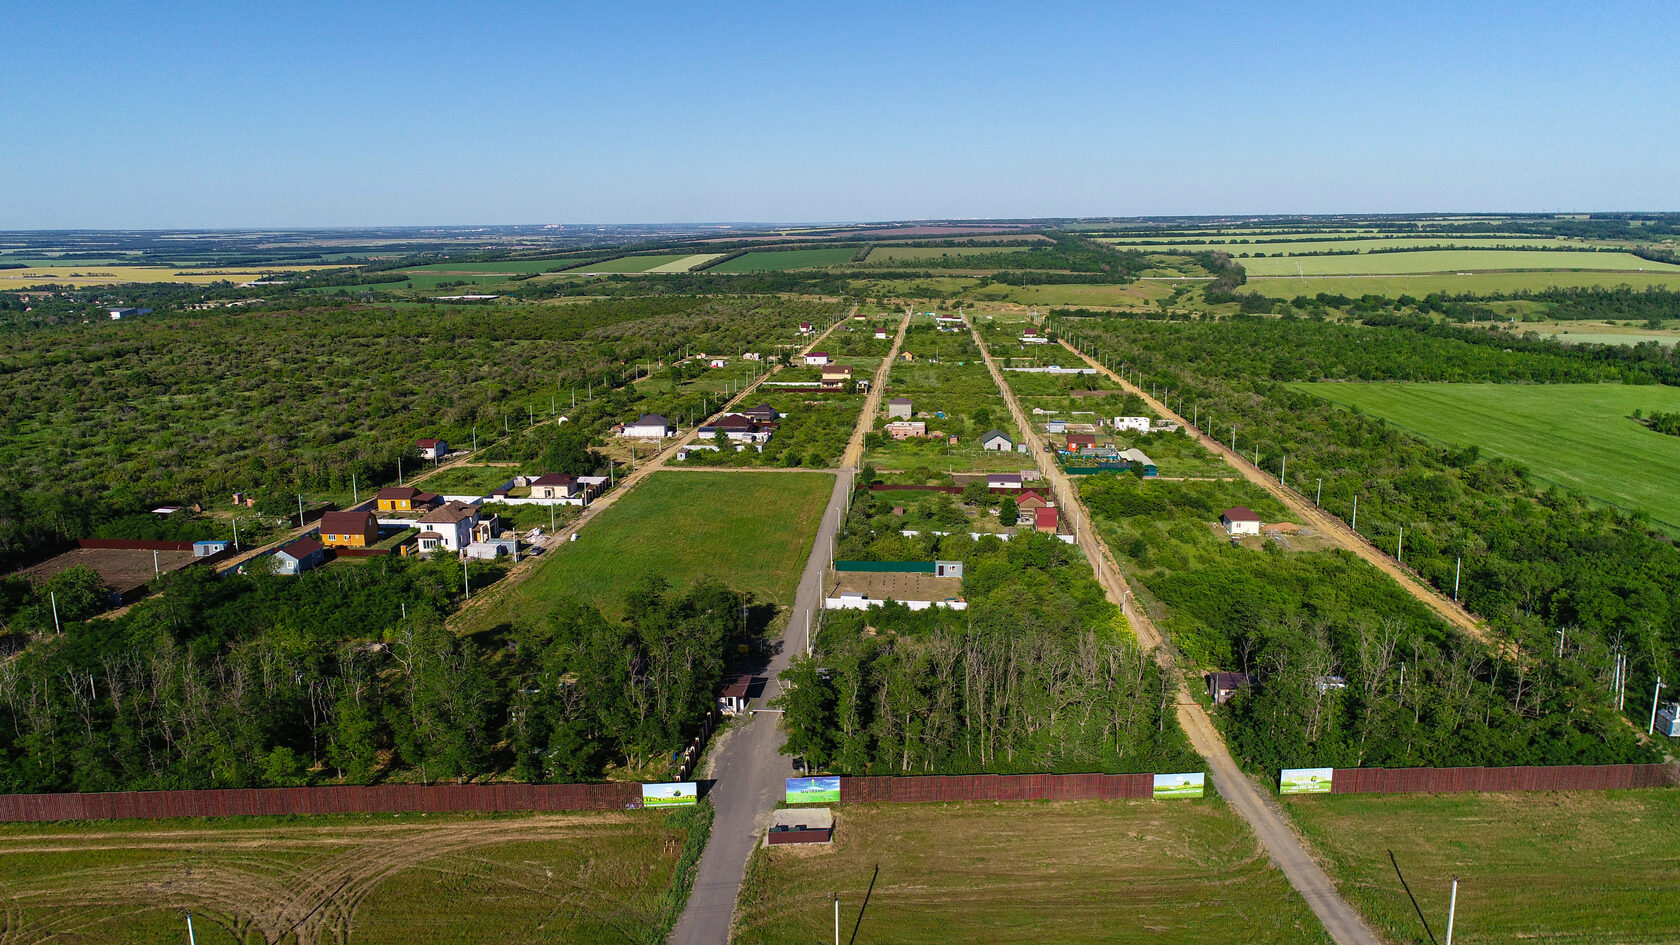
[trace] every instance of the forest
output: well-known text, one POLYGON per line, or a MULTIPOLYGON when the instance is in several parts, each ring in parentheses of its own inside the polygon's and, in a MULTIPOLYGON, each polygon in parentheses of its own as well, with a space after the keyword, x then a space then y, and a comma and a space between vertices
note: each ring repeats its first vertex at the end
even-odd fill
MULTIPOLYGON (((165 576, 159 594, 113 619, 69 620, 62 634, 48 635, 0 666, 0 792, 141 790, 513 777, 530 782, 598 779, 611 766, 660 776, 672 752, 693 735, 722 677, 726 644, 741 636, 740 615, 751 600, 714 583, 674 589, 656 584, 626 589, 632 604, 623 622, 609 622, 595 609, 574 604, 506 639, 458 638, 443 627, 443 617, 461 603, 462 568, 453 560, 420 561, 391 557, 347 563, 293 577, 254 573, 217 578, 204 568, 165 576)), ((472 561, 469 582, 480 590, 501 576, 502 565, 472 561)))
MULTIPOLYGON (((1168 400, 1200 415, 1204 428, 1237 427, 1242 444, 1263 443, 1266 456, 1288 455, 1289 483, 1310 495, 1322 479, 1322 506, 1346 520, 1358 494, 1358 530, 1381 547, 1393 547, 1403 527, 1406 566, 1489 621, 1507 648, 1498 654, 1443 650, 1439 672, 1459 672, 1464 691, 1498 692, 1529 737, 1513 743, 1485 743, 1482 757, 1549 757, 1558 743, 1580 747, 1592 759, 1622 752, 1621 728, 1597 721, 1610 700, 1616 653, 1629 657, 1628 712, 1642 717, 1655 677, 1674 678, 1680 646, 1680 611, 1671 590, 1680 584, 1680 550, 1636 516, 1593 505, 1574 492, 1535 486, 1511 463, 1482 457, 1477 450, 1444 448, 1284 386, 1286 381, 1326 379, 1539 382, 1615 380, 1625 369, 1572 352, 1508 350, 1404 328, 1331 324, 1304 320, 1240 318, 1217 322, 1167 323, 1105 318, 1070 320, 1063 326, 1168 390, 1168 400)), ((1490 709, 1475 732, 1497 731, 1490 709)), ((1340 647, 1339 665, 1346 669, 1348 646, 1340 647)))
POLYGON ((789 737, 783 751, 801 757, 815 769, 853 775, 874 774, 1077 771, 1139 772, 1200 769, 1174 719, 1172 685, 1139 646, 1074 547, 1030 531, 1010 539, 900 535, 889 501, 865 490, 871 472, 866 469, 839 540, 839 559, 960 560, 965 564, 962 591, 969 609, 912 611, 900 604, 826 614, 812 658, 798 657, 783 675, 786 691, 780 703, 789 737))

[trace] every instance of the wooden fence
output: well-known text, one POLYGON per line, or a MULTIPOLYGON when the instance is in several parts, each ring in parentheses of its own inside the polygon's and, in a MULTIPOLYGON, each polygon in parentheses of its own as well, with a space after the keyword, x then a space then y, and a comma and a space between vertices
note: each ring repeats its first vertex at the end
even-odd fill
POLYGON ((881 802, 886 803, 991 800, 1078 800, 1149 798, 1153 796, 1153 774, 1040 774, 1036 775, 973 775, 894 777, 848 777, 839 779, 841 803, 881 802))
POLYGON ((0 821, 48 821, 186 817, 415 812, 419 813, 621 809, 642 807, 641 785, 637 783, 545 785, 509 784, 343 786, 260 789, 227 789, 136 792, 0 795, 0 821))
POLYGON ((1602 765, 1499 767, 1420 768, 1385 769, 1381 768, 1335 769, 1331 793, 1417 793, 1604 790, 1680 786, 1680 764, 1618 764, 1602 765))

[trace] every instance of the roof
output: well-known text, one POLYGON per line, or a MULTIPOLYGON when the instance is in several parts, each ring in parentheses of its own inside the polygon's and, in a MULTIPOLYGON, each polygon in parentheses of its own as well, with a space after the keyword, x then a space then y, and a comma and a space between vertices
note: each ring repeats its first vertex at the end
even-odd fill
POLYGON ((439 533, 430 531, 419 533, 416 537, 419 539, 442 540, 444 536, 439 533))
POLYGON ((1000 437, 1012 443, 1013 441, 1009 436, 999 429, 994 428, 986 433, 980 438, 982 443, 995 438, 1000 437))
POLYGON ((411 486, 392 486, 381 488, 378 492, 376 498, 380 500, 407 499, 413 499, 420 495, 420 491, 416 488, 411 486))
POLYGON ((988 483, 994 482, 1015 483, 1021 483, 1023 480, 1020 474, 988 474, 987 479, 988 483))
POLYGON ((535 486, 571 485, 576 482, 575 477, 570 475, 549 473, 531 480, 529 484, 535 486))
POLYGON ((476 510, 471 506, 457 500, 452 500, 427 513, 418 520, 422 524, 455 524, 476 514, 476 510))
POLYGON ((1036 490, 1026 490, 1014 499, 1019 504, 1025 502, 1030 498, 1042 502, 1046 502, 1043 496, 1039 494, 1036 490))
POLYGON ((889 405, 905 405, 907 406, 912 405, 912 399, 900 397, 889 400, 889 405))
POLYGON ((1261 521, 1260 517, 1251 510, 1244 506, 1234 506, 1222 512, 1222 518, 1228 521, 1250 521, 1257 522, 1261 521))
POLYGON ((1229 689, 1248 684, 1250 680, 1250 675, 1246 673, 1226 672, 1216 672, 1208 674, 1209 682, 1213 687, 1221 689, 1229 689))
POLYGON ((811 351, 806 354, 805 357, 810 358, 817 357, 821 357, 825 358, 829 356, 828 352, 822 351, 811 351))
POLYGON ((670 421, 666 417, 656 414, 649 413, 643 415, 631 424, 625 426, 658 426, 667 427, 671 425, 670 421))
POLYGON ((754 678, 749 675, 742 675, 731 681, 722 692, 722 697, 737 698, 746 698, 754 678))
POLYGON ((1133 448, 1120 451, 1119 456, 1122 458, 1132 462, 1144 465, 1155 465, 1154 461, 1139 449, 1133 448))
POLYGON ((1058 509, 1047 506, 1033 509, 1036 528, 1055 528, 1058 523, 1058 509))
POLYGON ((422 448, 432 448, 444 443, 445 441, 437 439, 423 438, 416 441, 418 446, 422 448))
POLYGON ((371 511, 364 510, 359 512, 355 511, 331 511, 324 513, 320 520, 320 531, 326 534, 344 534, 359 533, 365 530, 369 518, 374 517, 371 511))
POLYGON ((275 553, 285 555, 296 560, 300 560, 309 556, 323 551, 323 546, 315 540, 308 538, 299 538, 279 548, 275 553))

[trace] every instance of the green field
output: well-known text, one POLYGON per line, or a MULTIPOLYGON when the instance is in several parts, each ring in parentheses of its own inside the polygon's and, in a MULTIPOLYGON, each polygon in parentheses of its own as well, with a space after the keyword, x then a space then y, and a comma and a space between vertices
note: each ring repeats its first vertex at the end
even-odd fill
POLYGON ((441 470, 413 483, 425 491, 441 494, 460 495, 464 494, 485 495, 492 489, 501 485, 520 473, 519 467, 511 466, 463 465, 441 470))
POLYGON ((446 262, 409 267, 396 271, 406 273, 427 272, 511 274, 541 273, 564 268, 576 264, 576 259, 550 259, 509 260, 490 262, 446 262))
MULTIPOLYGON (((1543 337, 1566 343, 1634 345, 1652 341, 1665 346, 1671 346, 1680 341, 1680 334, 1670 332, 1664 333, 1645 331, 1581 331, 1564 328, 1538 328, 1533 330, 1543 337)), ((1532 330, 1525 326, 1518 330, 1532 330)))
POLYGON ((1539 479, 1568 486, 1586 495, 1626 509, 1644 511, 1671 530, 1680 531, 1680 496, 1666 472, 1680 468, 1680 438, 1653 432, 1629 418, 1634 410, 1680 412, 1680 389, 1665 386, 1465 384, 1319 383, 1291 386, 1384 419, 1405 430, 1458 447, 1472 446, 1523 464, 1539 479))
POLYGON ((894 262, 898 261, 909 262, 946 256, 957 257, 1025 251, 1031 246, 1005 246, 991 245, 957 247, 935 246, 884 246, 874 248, 865 261, 870 263, 894 262))
POLYGON ((802 250, 766 251, 752 252, 723 262, 705 271, 716 273, 741 273, 827 267, 847 263, 856 255, 857 249, 852 247, 802 250))
POLYGON ((0 825, 0 941, 11 942, 94 942, 121 945, 187 941, 184 913, 192 911, 197 943, 208 945, 260 942, 369 944, 552 941, 587 943, 657 942, 675 912, 671 881, 691 829, 704 815, 639 811, 532 815, 375 815, 0 825))
MULTIPOLYGON (((1563 288, 1628 285, 1637 288, 1656 286, 1680 292, 1680 273, 1644 272, 1525 271, 1521 272, 1473 272, 1469 275, 1359 276, 1288 278, 1251 278, 1241 291, 1285 299, 1303 295, 1311 296, 1321 293, 1339 294, 1355 298, 1368 294, 1390 297, 1409 295, 1420 298, 1433 293, 1457 294, 1462 293, 1496 294, 1556 287, 1563 288)), ((1048 286, 1031 288, 1057 289, 1070 287, 1048 286)), ((1242 260, 1245 266, 1254 260, 1242 260)))
POLYGON ((1655 789, 1636 791, 1462 795, 1319 796, 1289 799, 1286 805, 1352 901, 1376 927, 1401 944, 1427 945, 1431 942, 1388 857, 1391 850, 1437 941, 1443 941, 1453 874, 1461 878, 1453 942, 1457 945, 1535 941, 1564 945, 1670 943, 1680 940, 1680 904, 1667 881, 1680 865, 1680 790, 1655 789))
POLYGON ((1150 251, 1225 252, 1234 256, 1263 254, 1267 256, 1355 251, 1367 253, 1375 249, 1415 249, 1453 246, 1493 249, 1503 247, 1528 247, 1539 249, 1583 246, 1583 241, 1552 237, 1510 236, 1502 237, 1442 235, 1388 238, 1372 236, 1343 238, 1332 241, 1307 238, 1290 242, 1283 237, 1263 237, 1252 240, 1202 243, 1180 243, 1160 245, 1141 245, 1130 247, 1150 251), (1263 242, 1259 239, 1279 240, 1263 242))
POLYGON ((1426 273, 1493 270, 1581 270, 1680 273, 1680 266, 1648 260, 1623 252, 1579 252, 1556 250, 1444 250, 1330 256, 1249 258, 1240 261, 1251 276, 1286 276, 1300 274, 1308 276, 1426 273))
POLYGON ((826 473, 660 471, 632 489, 579 533, 579 538, 550 553, 527 578, 474 616, 470 629, 486 629, 506 622, 537 619, 554 609, 563 598, 575 598, 597 606, 612 619, 623 615, 625 593, 646 576, 660 576, 677 588, 711 577, 738 591, 753 593, 759 601, 789 606, 814 539, 815 529, 833 488, 834 476, 826 473))
POLYGON ((874 942, 932 943, 1029 942, 1045 945, 1124 942, 1177 943, 1321 943, 1329 941, 1304 902, 1269 864, 1244 826, 1219 800, 864 805, 836 807, 834 842, 827 849, 769 848, 755 851, 741 895, 735 945, 801 945, 832 940, 833 892, 840 896, 842 941, 874 942))

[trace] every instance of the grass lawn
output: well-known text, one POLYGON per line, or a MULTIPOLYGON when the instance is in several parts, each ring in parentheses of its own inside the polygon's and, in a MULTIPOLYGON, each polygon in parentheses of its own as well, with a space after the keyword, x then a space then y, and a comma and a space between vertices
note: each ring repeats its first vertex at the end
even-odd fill
POLYGON ((542 617, 568 596, 597 606, 612 619, 622 616, 624 592, 643 576, 659 575, 678 588, 708 576, 740 591, 751 592, 759 601, 790 606, 814 538, 816 526, 834 486, 833 475, 825 473, 661 471, 639 484, 579 532, 579 538, 549 553, 532 574, 474 617, 473 630, 542 617))
POLYGON ((839 247, 818 249, 751 252, 719 264, 705 271, 717 273, 738 273, 768 271, 776 271, 833 266, 849 262, 857 253, 857 247, 839 247))
POLYGON ((1331 867, 1344 892, 1374 925, 1396 942, 1426 945, 1431 941, 1398 878, 1388 852, 1392 852, 1438 943, 1444 936, 1452 875, 1461 876, 1454 936, 1455 944, 1538 941, 1562 945, 1673 942, 1680 938, 1680 901, 1665 882, 1680 866, 1680 790, 1656 790, 1561 793, 1293 797, 1285 805, 1331 867))
POLYGON ((835 841, 828 848, 776 848, 755 850, 741 895, 735 945, 792 945, 831 940, 833 920, 832 893, 840 895, 842 940, 864 942, 964 943, 1009 941, 1056 945, 1071 943, 1320 943, 1329 941, 1308 908, 1267 860, 1241 822, 1220 801, 1061 802, 869 805, 837 806, 835 841))
POLYGON ((463 465, 441 470, 418 481, 415 485, 425 491, 441 494, 460 495, 465 494, 484 495, 520 473, 520 468, 513 466, 463 465))
POLYGON ((1579 272, 1557 271, 1499 272, 1405 276, 1355 276, 1294 278, 1292 269, 1288 278, 1251 278, 1242 290, 1276 298, 1291 298, 1302 295, 1311 296, 1321 293, 1339 294, 1355 298, 1368 294, 1392 297, 1408 294, 1420 298, 1435 292, 1452 294, 1471 293, 1490 294, 1557 287, 1562 288, 1629 285, 1635 288, 1659 286, 1680 292, 1680 273, 1654 271, 1644 272, 1579 272))
POLYGON ((1653 432, 1629 418, 1633 410, 1680 412, 1680 388, 1599 384, 1557 385, 1342 383, 1290 385, 1384 419, 1405 430, 1459 447, 1476 445, 1486 452, 1521 462, 1539 479, 1568 486, 1586 495, 1626 509, 1644 511, 1672 532, 1680 533, 1680 495, 1664 472, 1680 468, 1680 438, 1653 432))
POLYGON ((0 825, 0 899, 5 900, 0 932, 8 942, 152 943, 186 941, 184 913, 191 909, 197 941, 203 945, 256 942, 441 943, 544 941, 599 943, 661 941, 678 897, 668 894, 694 816, 640 811, 513 815, 377 815, 0 825))

